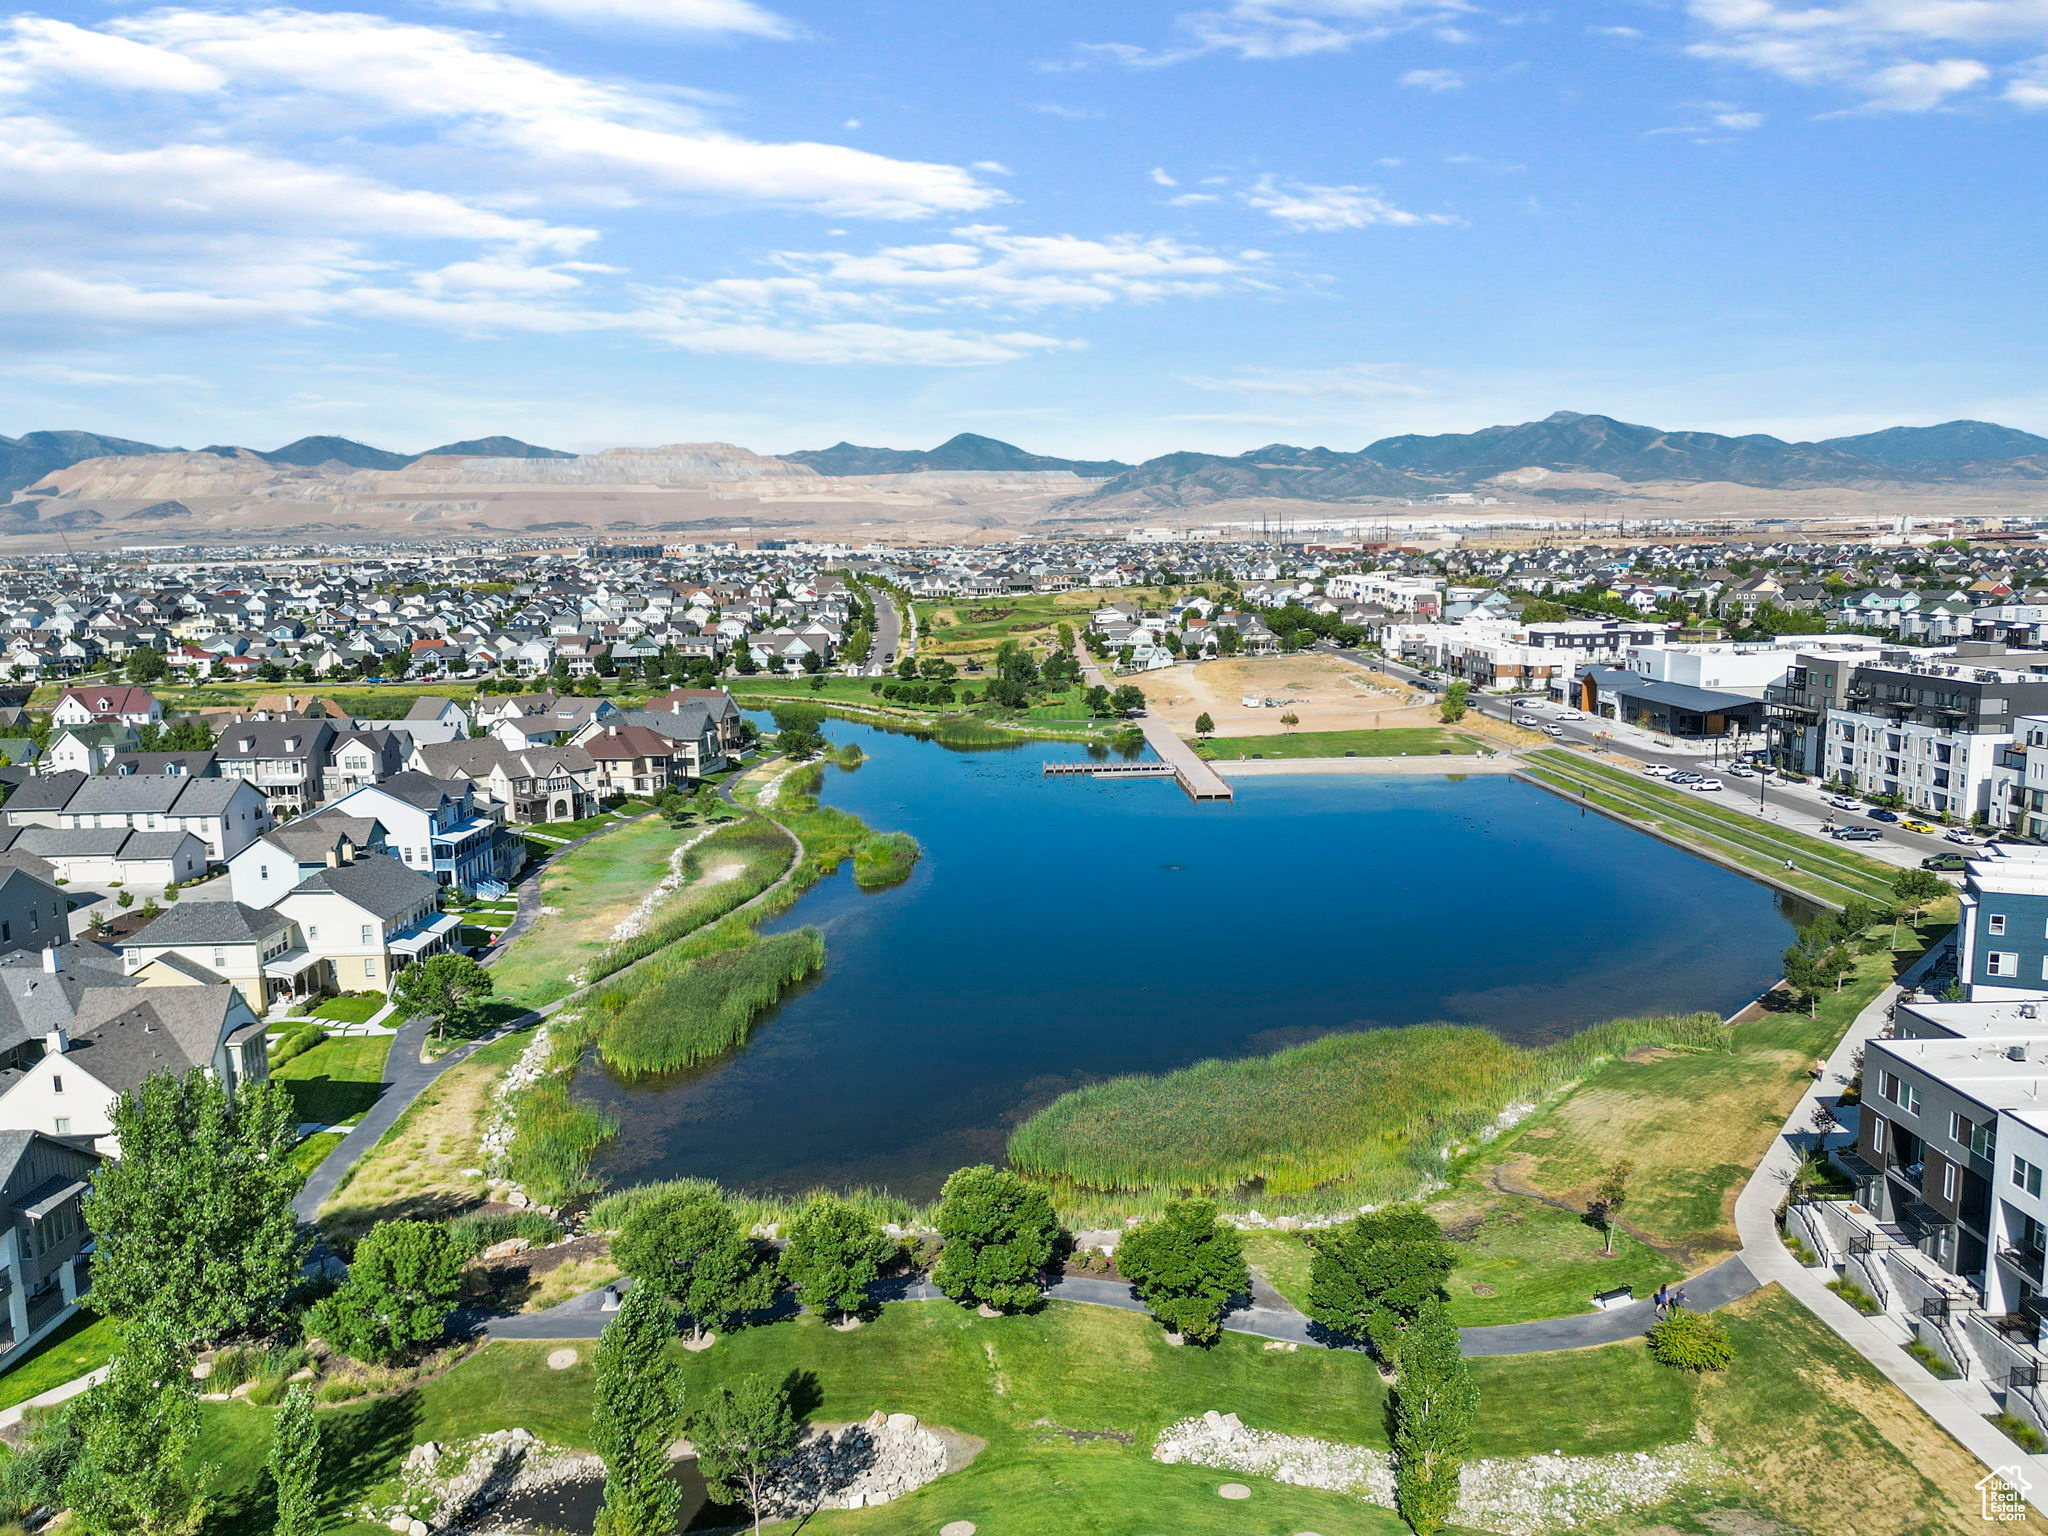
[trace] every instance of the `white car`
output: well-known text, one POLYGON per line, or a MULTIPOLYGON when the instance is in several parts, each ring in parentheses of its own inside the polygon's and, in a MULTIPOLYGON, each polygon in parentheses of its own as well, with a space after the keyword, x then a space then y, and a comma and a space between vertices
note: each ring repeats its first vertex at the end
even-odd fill
POLYGON ((1702 778, 1686 786, 1694 792, 1718 792, 1723 790, 1724 786, 1718 779, 1710 778, 1702 778))
POLYGON ((1944 833, 1944 840, 1961 845, 1974 847, 1979 845, 1979 840, 1967 831, 1960 828, 1956 828, 1944 833))
POLYGON ((1645 764, 1641 771, 1644 775, 1660 777, 1668 775, 1674 771, 1671 765, 1658 763, 1645 764))
POLYGON ((1587 717, 1581 712, 1574 710, 1565 710, 1556 717, 1561 721, 1582 721, 1587 717))
POLYGON ((1747 766, 1738 763, 1725 770, 1729 776, 1740 778, 1756 777, 1755 771, 1747 766))
POLYGON ((1826 803, 1832 807, 1845 811, 1859 811, 1863 809, 1861 802, 1844 796, 1831 796, 1826 798, 1826 803))
POLYGON ((1555 738, 1563 738, 1565 733, 1561 727, 1555 724, 1550 724, 1542 728, 1545 733, 1555 738))

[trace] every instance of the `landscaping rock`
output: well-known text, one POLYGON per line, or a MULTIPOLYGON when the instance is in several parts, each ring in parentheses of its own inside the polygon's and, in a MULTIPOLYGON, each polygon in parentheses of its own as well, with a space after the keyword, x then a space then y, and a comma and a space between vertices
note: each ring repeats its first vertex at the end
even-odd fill
POLYGON ((549 1369, 558 1371, 570 1368, 578 1363, 579 1357, 576 1350, 569 1348, 562 1348, 551 1351, 545 1360, 549 1369))
POLYGON ((970 1521, 961 1520, 950 1522, 940 1528, 939 1536, 976 1536, 977 1528, 975 1524, 970 1521))
POLYGON ((976 1309, 979 1316, 991 1319, 1000 1317, 1004 1315, 1000 1310, 985 1304, 981 1304, 976 1309))
POLYGON ((479 1253, 478 1257, 485 1260, 509 1257, 528 1250, 532 1245, 530 1239, 523 1237, 514 1237, 486 1247, 479 1253))
POLYGON ((909 1413, 876 1414, 857 1424, 810 1430, 777 1479, 774 1491, 761 1512, 768 1518, 796 1518, 814 1508, 855 1509, 886 1504, 937 1479, 949 1469, 946 1443, 909 1413))
MULTIPOLYGON (((1688 1443, 1658 1451, 1583 1457, 1548 1455, 1467 1463, 1453 1523, 1515 1536, 1537 1536, 1611 1522, 1634 1510, 1663 1503, 1682 1487, 1713 1482, 1727 1473, 1706 1448, 1688 1443)), ((1391 1459, 1381 1451, 1246 1428, 1235 1415, 1211 1411, 1169 1426, 1159 1437, 1153 1452, 1155 1460, 1254 1474, 1292 1485, 1350 1494, 1362 1501, 1390 1509, 1395 1503, 1391 1459)))
POLYGON ((1227 1483, 1219 1486, 1217 1491, 1219 1496, 1227 1500, 1245 1500, 1251 1498, 1251 1490, 1248 1486, 1238 1483, 1227 1483))

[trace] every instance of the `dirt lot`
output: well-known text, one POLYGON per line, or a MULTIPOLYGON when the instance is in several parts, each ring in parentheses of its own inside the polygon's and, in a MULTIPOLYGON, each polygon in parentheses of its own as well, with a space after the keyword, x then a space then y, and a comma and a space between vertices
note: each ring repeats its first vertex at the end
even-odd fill
POLYGON ((1135 683, 1147 694, 1148 712, 1183 735, 1191 735, 1196 717, 1209 712, 1219 734, 1231 736, 1276 735, 1286 730, 1279 717, 1290 712, 1299 717, 1299 731, 1319 731, 1435 725, 1438 715, 1433 700, 1390 678, 1323 655, 1219 660, 1116 680, 1135 683), (1287 701, 1284 707, 1245 709, 1240 700, 1247 696, 1287 701))

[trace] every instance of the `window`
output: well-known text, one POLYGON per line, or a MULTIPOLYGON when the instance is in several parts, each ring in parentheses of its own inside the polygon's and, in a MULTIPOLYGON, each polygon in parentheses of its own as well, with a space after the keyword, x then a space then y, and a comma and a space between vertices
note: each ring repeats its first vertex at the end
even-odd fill
POLYGON ((1959 1188, 1959 1170, 1956 1164, 1944 1161, 1941 1182, 1941 1198, 1952 1203, 1956 1200, 1959 1188))
POLYGON ((222 969, 227 963, 226 951, 223 947, 215 946, 212 951, 212 964, 215 969, 222 969))
POLYGON ((2014 1185, 2023 1189, 2030 1195, 2038 1197, 2042 1190, 2042 1169, 2016 1156, 2012 1159, 2011 1180, 2014 1185))
POLYGON ((2006 933, 2006 916, 2000 912, 1999 914, 1987 914, 1987 930, 1990 935, 2001 936, 2006 933))
POLYGON ((71 1126, 71 1120, 66 1117, 56 1117, 53 1121, 54 1135, 65 1136, 70 1134, 71 1126))
POLYGON ((2016 977, 2018 973, 2017 961, 2019 956, 2013 952, 1988 952, 1986 959, 1986 968, 1989 975, 1999 977, 2016 977))
POLYGON ((1972 1122, 1962 1115, 1952 1111, 1949 1116, 1949 1134, 1951 1139, 1959 1143, 1967 1145, 1971 1142, 1974 1130, 1972 1122))
POLYGON ((363 924, 360 928, 360 942, 365 945, 373 943, 374 927, 370 924, 363 924))
POLYGON ((317 941, 319 937, 319 930, 317 925, 310 925, 307 930, 308 943, 317 941))
POLYGON ((63 1080, 61 1075, 53 1075, 50 1080, 52 1093, 61 1095, 64 1091, 63 1086, 63 1080))
POLYGON ((363 972, 366 977, 374 977, 376 973, 376 962, 374 957, 365 957, 363 961, 363 972))

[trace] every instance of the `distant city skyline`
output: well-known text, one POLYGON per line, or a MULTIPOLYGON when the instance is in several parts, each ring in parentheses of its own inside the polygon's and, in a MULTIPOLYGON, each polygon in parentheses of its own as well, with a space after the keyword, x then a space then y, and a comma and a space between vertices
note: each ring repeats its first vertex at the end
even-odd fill
POLYGON ((387 0, 373 9, 48 6, 0 22, 0 434, 77 427, 190 447, 334 433, 402 451, 493 432, 567 449, 710 439, 783 453, 839 441, 921 448, 968 430, 1055 455, 1136 458, 1180 448, 1235 453, 1275 439, 1351 449, 1392 433, 1462 431, 1573 409, 1668 426, 1808 439, 1968 416, 2048 432, 2038 268, 2048 15, 2038 0, 1608 1, 1532 14, 1449 0, 1228 0, 1201 6, 841 7, 728 0, 387 0))

